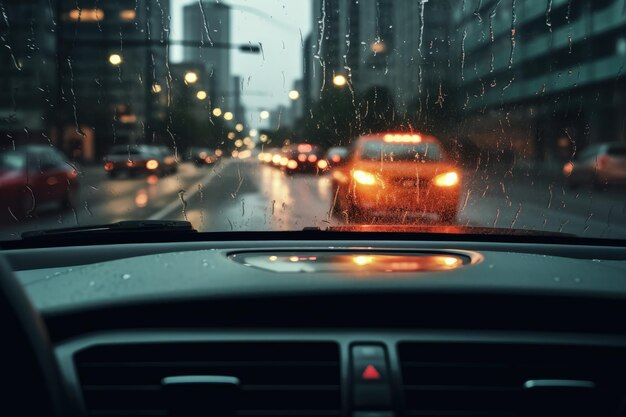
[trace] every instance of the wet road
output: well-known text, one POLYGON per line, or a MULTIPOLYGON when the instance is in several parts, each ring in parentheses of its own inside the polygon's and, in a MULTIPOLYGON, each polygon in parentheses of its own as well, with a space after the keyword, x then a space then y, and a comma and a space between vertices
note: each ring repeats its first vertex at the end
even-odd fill
MULTIPOLYGON (((180 165, 179 173, 163 178, 107 179, 100 168, 87 168, 81 179, 80 204, 70 211, 59 212, 54 208, 42 209, 34 219, 21 223, 6 218, 0 225, 0 239, 15 239, 20 232, 27 230, 114 222, 121 220, 146 219, 188 219, 199 231, 262 230, 298 230, 308 226, 324 227, 341 224, 339 219, 328 217, 332 198, 330 183, 328 176, 302 175, 288 176, 279 170, 251 160, 225 160, 213 167, 199 167, 186 163, 180 165)), ((601 191, 588 189, 570 190, 564 186, 561 177, 518 167, 511 171, 493 169, 465 172, 458 223, 464 225, 556 231, 596 237, 626 238, 626 192, 622 190, 601 191)), ((415 219, 420 222, 433 223, 433 219, 415 219)))

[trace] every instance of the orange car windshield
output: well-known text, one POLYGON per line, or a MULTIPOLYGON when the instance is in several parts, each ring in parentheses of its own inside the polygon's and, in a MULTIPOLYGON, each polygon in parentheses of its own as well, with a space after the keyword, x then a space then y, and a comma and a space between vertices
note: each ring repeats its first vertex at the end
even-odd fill
POLYGON ((389 143, 372 141, 364 143, 361 155, 362 160, 378 161, 382 160, 386 162, 401 161, 415 161, 436 162, 442 160, 442 153, 440 147, 435 143, 430 142, 412 143, 389 143))

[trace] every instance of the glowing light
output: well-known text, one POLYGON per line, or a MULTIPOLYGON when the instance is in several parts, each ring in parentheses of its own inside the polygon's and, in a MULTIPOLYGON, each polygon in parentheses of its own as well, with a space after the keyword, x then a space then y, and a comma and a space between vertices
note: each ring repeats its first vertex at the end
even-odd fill
POLYGON ((146 162, 146 168, 150 170, 154 170, 158 168, 159 166, 159 164, 157 160, 152 159, 146 162))
POLYGON ((122 57, 120 54, 114 53, 109 56, 109 63, 115 66, 117 66, 121 64, 122 62, 122 57))
POLYGON ((158 176, 154 175, 149 175, 147 178, 147 183, 151 185, 153 185, 157 184, 159 180, 158 176))
POLYGON ((371 51, 375 53, 381 53, 385 51, 386 47, 385 43, 381 41, 374 41, 370 46, 371 51))
POLYGON ((189 71, 184 74, 184 82, 187 84, 193 84, 197 82, 198 80, 198 74, 192 71, 189 71))
POLYGON ((458 258, 450 257, 443 257, 442 259, 442 263, 447 266, 453 266, 457 265, 460 261, 458 258))
POLYGON ((383 137, 385 142, 396 143, 420 143, 422 140, 422 136, 415 134, 409 135, 411 134, 387 134, 383 137))
POLYGON ((568 177, 571 176, 572 173, 574 169, 574 164, 571 162, 569 162, 565 164, 563 168, 563 172, 564 176, 568 177))
POLYGON ((225 112, 223 117, 224 117, 225 120, 229 121, 233 119, 234 117, 234 116, 232 112, 225 112))
POLYGON ((136 16, 136 11, 133 9, 128 9, 120 11, 119 15, 122 20, 127 21, 131 21, 135 20, 136 16))
POLYGON ((296 256, 293 256, 289 257, 289 260, 292 262, 298 262, 299 260, 300 259, 296 256))
POLYGON ((216 157, 221 157, 223 155, 223 151, 220 149, 216 149, 215 152, 216 157))
POLYGON ((270 255, 269 260, 273 262, 277 260, 279 258, 276 256, 271 256, 270 255))
POLYGON ((262 111, 261 111, 259 115, 260 119, 264 120, 269 118, 270 114, 268 111, 264 110, 262 111))
POLYGON ((301 162, 305 162, 307 158, 307 155, 302 153, 298 155, 298 160, 301 162))
POLYGON ((227 136, 228 138, 228 139, 232 140, 235 139, 236 135, 234 132, 229 132, 227 136))
POLYGON ((344 75, 338 74, 333 78, 333 84, 338 87, 342 87, 346 85, 347 81, 346 77, 344 75))
POLYGON ((236 147, 240 147, 243 146, 243 141, 241 139, 237 139, 234 143, 236 147))
POLYGON ((156 94, 156 93, 160 93, 162 90, 162 88, 160 84, 156 83, 152 85, 152 92, 156 94))
POLYGON ((314 163, 316 162, 318 158, 317 157, 315 154, 310 154, 307 159, 308 159, 309 162, 314 163))
POLYGON ((113 163, 111 162, 106 162, 104 165, 105 172, 106 171, 112 171, 114 167, 113 163))
POLYGON ((279 164, 282 166, 287 166, 287 165, 289 161, 290 160, 286 157, 281 157, 279 164))
POLYGON ((328 162, 325 160, 319 160, 317 164, 319 169, 326 169, 328 166, 328 162))
POLYGON ((105 16, 103 10, 98 8, 94 9, 72 9, 69 13, 69 18, 74 21, 89 22, 98 22, 103 20, 105 16))
POLYGON ((265 153, 264 156, 263 161, 267 163, 273 162, 272 161, 272 154, 270 153, 265 153))
POLYGON ((252 142, 252 141, 250 137, 246 137, 243 139, 243 143, 246 145, 250 145, 252 142))
POLYGON ((290 92, 289 90, 288 97, 292 100, 298 100, 300 97, 300 93, 296 90, 291 90, 290 92))
POLYGON ((267 142, 268 138, 269 137, 265 134, 262 134, 260 137, 260 141, 263 142, 267 142))
POLYGON ((256 137, 258 134, 258 130, 256 129, 252 129, 249 131, 249 135, 252 137, 256 137))
POLYGON ((312 145, 308 144, 299 144, 297 148, 298 152, 305 153, 311 152, 313 148, 312 149, 312 145))
POLYGON ((372 263, 374 259, 372 256, 358 255, 359 256, 354 256, 352 259, 353 263, 359 266, 364 266, 372 263))
POLYGON ((433 179, 433 183, 437 186, 442 187, 451 187, 457 185, 459 182, 459 175, 455 172, 449 172, 442 174, 438 175, 433 179))
POLYGON ((241 123, 237 123, 235 126, 235 130, 238 132, 242 132, 244 129, 244 125, 241 123))
POLYGON ((298 167, 298 162, 294 160, 289 160, 287 164, 287 168, 294 170, 295 169, 298 167))
POLYGON ((372 174, 368 172, 360 170, 357 170, 352 173, 353 178, 360 184, 365 185, 373 185, 377 183, 376 177, 372 174))
POLYGON ((271 161, 276 165, 278 165, 280 163, 281 159, 281 155, 279 154, 274 154, 272 157, 271 161))
POLYGON ((217 107, 212 110, 212 114, 216 117, 218 117, 222 115, 222 111, 221 108, 217 107))
POLYGON ((207 97, 207 93, 205 92, 207 91, 201 90, 196 93, 196 95, 197 99, 201 100, 205 100, 207 97))
POLYGON ((252 154, 250 150, 242 150, 244 151, 240 151, 238 157, 240 159, 245 159, 250 158, 252 154))
POLYGON ((135 198, 135 203, 138 208, 143 208, 147 206, 149 199, 147 192, 144 190, 139 190, 135 198))
POLYGON ((334 155, 332 155, 331 160, 336 163, 340 162, 341 160, 341 156, 336 154, 334 155))

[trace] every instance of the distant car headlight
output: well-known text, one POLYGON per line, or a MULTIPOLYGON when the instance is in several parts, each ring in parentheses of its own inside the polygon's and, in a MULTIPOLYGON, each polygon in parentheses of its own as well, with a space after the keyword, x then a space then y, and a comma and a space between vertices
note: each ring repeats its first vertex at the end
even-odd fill
POLYGON ((374 185, 378 182, 374 174, 365 171, 359 170, 355 170, 352 174, 353 178, 360 184, 365 185, 374 185))
POLYGON ((433 180, 434 184, 439 187, 451 187, 459 184, 459 175, 455 172, 448 172, 436 176, 433 180))
POLYGON ((154 170, 158 168, 159 164, 157 160, 151 159, 146 162, 146 168, 150 170, 154 170))

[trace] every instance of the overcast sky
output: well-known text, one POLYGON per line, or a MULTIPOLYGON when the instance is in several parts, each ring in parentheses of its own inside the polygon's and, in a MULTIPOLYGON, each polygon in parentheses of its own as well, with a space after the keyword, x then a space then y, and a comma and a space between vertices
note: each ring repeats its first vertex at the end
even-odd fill
MULTIPOLYGON (((301 32, 304 39, 311 30, 312 22, 312 8, 310 0, 231 0, 227 1, 213 0, 232 6, 231 19, 231 42, 238 44, 256 43, 261 42, 263 46, 264 57, 260 54, 247 54, 236 51, 231 51, 231 67, 233 72, 244 79, 243 99, 245 108, 257 114, 251 118, 258 118, 258 112, 263 109, 272 110, 280 104, 288 105, 289 101, 287 94, 296 80, 302 77, 302 47, 301 32)), ((188 4, 195 3, 199 0, 172 0, 171 12, 172 16, 172 39, 182 39, 183 35, 182 7, 188 4)), ((172 48, 172 59, 175 63, 182 59, 182 52, 180 48, 172 48)), ((247 120, 252 125, 258 124, 247 120)))

